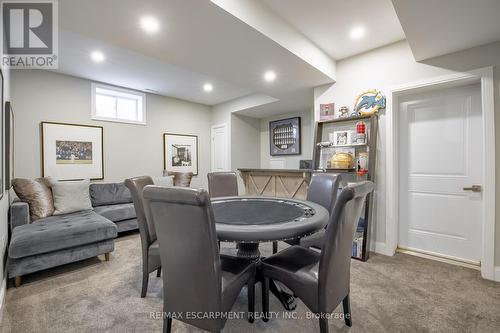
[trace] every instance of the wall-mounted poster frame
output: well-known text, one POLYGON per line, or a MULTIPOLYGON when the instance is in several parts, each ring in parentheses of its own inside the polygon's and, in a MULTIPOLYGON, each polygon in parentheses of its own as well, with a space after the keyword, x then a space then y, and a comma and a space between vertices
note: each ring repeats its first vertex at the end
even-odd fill
POLYGON ((192 172, 194 176, 198 175, 198 136, 194 135, 177 134, 169 133, 164 133, 163 136, 164 170, 174 172, 192 172))
POLYGON ((67 123, 47 122, 41 122, 41 142, 42 176, 48 176, 58 180, 78 180, 83 179, 100 180, 104 179, 103 130, 103 126, 97 126, 67 123))
POLYGON ((296 155, 301 154, 301 139, 300 135, 301 127, 301 121, 300 117, 294 117, 292 118, 282 119, 269 122, 269 132, 270 156, 296 155))

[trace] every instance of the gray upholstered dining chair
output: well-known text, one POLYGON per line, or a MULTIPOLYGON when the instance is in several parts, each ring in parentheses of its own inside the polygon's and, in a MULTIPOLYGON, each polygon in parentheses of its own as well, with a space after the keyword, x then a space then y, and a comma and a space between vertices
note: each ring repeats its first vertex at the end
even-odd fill
POLYGON ((350 269, 353 239, 356 229, 367 195, 373 191, 374 185, 370 180, 346 186, 341 192, 332 212, 325 236, 325 244, 320 252, 299 246, 293 246, 267 258, 262 261, 261 271, 264 278, 262 291, 263 295, 263 307, 264 317, 268 319, 269 307, 269 279, 280 281, 293 291, 296 296, 300 298, 311 311, 320 315, 320 333, 328 333, 328 320, 326 315, 332 313, 340 302, 342 302, 347 327, 352 325, 349 296, 350 286, 350 269))
POLYGON ((206 318, 186 316, 186 313, 222 313, 230 311, 243 286, 248 284, 248 301, 249 321, 253 323, 255 265, 253 261, 219 255, 215 223, 212 207, 208 193, 204 190, 181 188, 164 188, 156 186, 147 186, 143 193, 146 207, 149 211, 157 232, 162 265, 164 269, 163 280, 163 293, 165 318, 164 319, 164 332, 171 332, 172 317, 167 314, 182 314, 174 318, 212 332, 220 332, 225 324, 227 317, 206 318))
MULTIPOLYGON (((339 174, 323 173, 314 173, 311 178, 311 180, 308 188, 306 200, 314 202, 324 207, 331 214, 336 200, 341 177, 339 174)), ((299 239, 284 241, 291 245, 299 245, 305 247, 314 247, 320 249, 324 241, 326 226, 325 228, 311 235, 303 237, 299 239)), ((277 253, 277 242, 273 244, 273 253, 277 253)))
POLYGON ((125 184, 131 193, 137 218, 140 233, 142 254, 142 284, 141 297, 146 297, 150 273, 157 270, 157 277, 159 277, 161 273, 161 265, 156 234, 154 226, 147 216, 143 201, 142 191, 145 186, 154 184, 152 178, 148 176, 141 176, 128 179, 125 180, 125 184))
POLYGON ((238 191, 237 176, 235 172, 212 172, 207 174, 208 182, 209 193, 211 198, 221 197, 228 196, 238 196, 238 191))

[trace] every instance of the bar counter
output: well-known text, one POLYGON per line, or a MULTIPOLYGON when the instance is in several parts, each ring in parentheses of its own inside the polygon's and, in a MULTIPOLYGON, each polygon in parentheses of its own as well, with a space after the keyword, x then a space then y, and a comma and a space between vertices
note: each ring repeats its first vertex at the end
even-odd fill
POLYGON ((302 169, 260 169, 240 168, 238 170, 244 182, 246 195, 254 195, 278 197, 302 199, 306 199, 308 184, 310 180, 312 170, 302 169))

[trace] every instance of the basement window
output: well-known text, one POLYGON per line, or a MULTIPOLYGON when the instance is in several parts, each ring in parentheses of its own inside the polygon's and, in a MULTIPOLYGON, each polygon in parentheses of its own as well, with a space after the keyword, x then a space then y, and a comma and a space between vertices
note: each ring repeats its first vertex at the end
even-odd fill
POLYGON ((136 91, 93 83, 92 86, 92 119, 95 120, 128 123, 146 125, 145 99, 145 94, 136 91))

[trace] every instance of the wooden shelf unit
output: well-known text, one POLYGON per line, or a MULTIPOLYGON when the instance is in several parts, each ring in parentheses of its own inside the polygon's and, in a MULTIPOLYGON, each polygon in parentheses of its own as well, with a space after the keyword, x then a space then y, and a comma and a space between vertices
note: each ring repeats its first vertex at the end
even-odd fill
MULTIPOLYGON (((317 172, 321 172, 340 173, 345 174, 345 179, 343 176, 343 181, 353 182, 358 181, 357 176, 356 169, 319 169, 322 147, 317 143, 329 141, 324 139, 324 127, 346 126, 352 123, 354 128, 357 121, 364 121, 367 125, 368 132, 367 139, 367 144, 356 145, 358 144, 339 146, 333 146, 328 148, 346 147, 365 148, 368 152, 368 173, 362 177, 375 183, 376 150, 378 131, 378 114, 373 114, 375 115, 354 117, 341 118, 325 121, 316 122, 315 129, 315 137, 313 157, 313 170, 317 172)), ((363 238, 361 256, 352 258, 363 261, 365 261, 369 259, 370 229, 372 215, 373 197, 373 193, 367 196, 365 205, 364 220, 365 222, 362 234, 363 238)))

